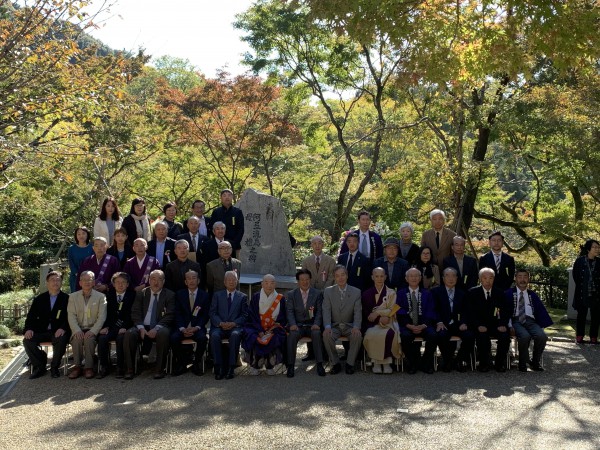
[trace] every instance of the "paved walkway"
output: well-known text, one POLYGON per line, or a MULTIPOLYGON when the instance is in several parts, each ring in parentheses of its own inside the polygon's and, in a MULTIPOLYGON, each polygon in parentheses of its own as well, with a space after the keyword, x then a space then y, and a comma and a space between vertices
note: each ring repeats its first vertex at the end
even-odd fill
POLYGON ((378 375, 360 373, 350 376, 342 374, 320 378, 303 363, 292 381, 281 375, 275 377, 242 375, 231 381, 217 381, 208 374, 202 377, 187 374, 175 379, 153 380, 148 372, 129 382, 108 378, 101 380, 43 378, 29 381, 24 374, 11 391, 0 400, 0 448, 12 449, 29 448, 254 448, 439 448, 443 449, 486 448, 600 449, 600 348, 552 341, 545 352, 545 372, 523 374, 514 369, 506 374, 456 373, 378 375))

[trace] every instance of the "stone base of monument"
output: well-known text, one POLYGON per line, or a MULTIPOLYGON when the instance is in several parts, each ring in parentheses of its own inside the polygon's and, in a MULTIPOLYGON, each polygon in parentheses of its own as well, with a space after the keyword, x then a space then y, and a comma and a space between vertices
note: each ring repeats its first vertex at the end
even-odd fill
MULTIPOLYGON (((575 290, 575 284, 572 275, 572 268, 568 268, 567 271, 569 275, 568 294, 568 298, 567 315, 568 319, 576 320, 578 312, 573 308, 572 304, 574 296, 575 290)), ((590 321, 591 317, 588 310, 587 320, 590 321)))
MULTIPOLYGON (((263 275, 259 274, 246 274, 242 273, 239 280, 240 282, 242 292, 246 293, 249 299, 256 292, 260 291, 263 275)), ((297 287, 295 276, 278 275, 274 275, 276 282, 276 291, 281 294, 285 294, 288 291, 297 287)))

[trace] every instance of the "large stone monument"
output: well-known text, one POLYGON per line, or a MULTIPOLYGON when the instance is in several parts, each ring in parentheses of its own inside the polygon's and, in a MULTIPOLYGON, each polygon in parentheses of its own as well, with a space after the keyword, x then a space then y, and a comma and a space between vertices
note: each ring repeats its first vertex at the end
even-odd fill
POLYGON ((279 199, 252 189, 246 189, 235 206, 242 210, 244 217, 244 236, 241 243, 240 259, 242 263, 242 274, 267 274, 291 276, 295 275, 295 264, 287 226, 287 221, 284 210, 279 199))

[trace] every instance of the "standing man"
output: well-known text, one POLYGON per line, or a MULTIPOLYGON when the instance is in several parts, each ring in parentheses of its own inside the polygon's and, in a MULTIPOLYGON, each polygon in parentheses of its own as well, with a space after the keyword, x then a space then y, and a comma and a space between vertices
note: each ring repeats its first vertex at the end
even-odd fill
POLYGON ((400 244, 397 238, 389 238, 385 240, 384 249, 385 256, 376 260, 373 265, 374 268, 379 267, 384 269, 386 276, 386 286, 396 290, 406 286, 406 280, 405 276, 406 272, 409 268, 409 263, 398 256, 400 248, 400 244))
POLYGON ((547 336, 543 329, 553 324, 553 322, 541 300, 536 293, 528 289, 530 274, 526 269, 517 269, 516 274, 515 283, 516 287, 510 289, 505 292, 505 296, 508 303, 513 305, 512 323, 518 343, 519 361, 519 370, 523 372, 527 372, 527 363, 529 363, 533 371, 543 371, 541 364, 541 358, 547 342, 547 336), (534 343, 533 350, 533 355, 531 359, 529 357, 529 346, 532 339, 534 343))
MULTIPOLYGON (((209 238, 211 229, 211 223, 209 219, 204 215, 205 211, 205 202, 201 200, 195 199, 191 207, 191 215, 197 217, 199 221, 199 233, 203 241, 209 238)), ((189 231, 187 227, 187 220, 185 220, 183 224, 183 234, 189 231)))
POLYGON ((95 237, 93 241, 93 250, 94 254, 84 259, 79 269, 78 278, 78 285, 80 275, 85 271, 90 271, 94 274, 95 282, 94 289, 102 293, 107 293, 110 286, 110 281, 113 275, 120 270, 120 266, 118 258, 107 254, 107 240, 102 237, 95 237))
POLYGON ((173 372, 173 377, 182 374, 187 370, 187 356, 184 351, 182 343, 183 339, 191 339, 196 342, 192 372, 196 375, 203 375, 202 360, 208 341, 206 326, 209 320, 210 298, 204 291, 199 288, 199 273, 192 271, 185 273, 185 281, 187 288, 177 292, 176 298, 175 315, 176 330, 171 335, 171 344, 177 365, 173 372))
POLYGON ((225 273, 229 271, 233 271, 240 275, 241 273, 241 261, 231 257, 233 249, 230 243, 226 241, 222 241, 218 245, 219 258, 210 262, 207 266, 207 280, 206 284, 210 299, 214 292, 225 289, 224 280, 225 273))
POLYGON ((29 310, 25 321, 23 345, 31 363, 33 370, 29 378, 33 379, 41 377, 46 373, 47 355, 38 345, 42 342, 52 342, 53 354, 50 371, 52 378, 60 378, 59 367, 71 334, 68 322, 67 308, 69 296, 61 290, 63 277, 61 272, 51 271, 46 276, 46 283, 47 291, 35 297, 29 310))
POLYGON ((185 273, 191 270, 200 273, 201 269, 200 264, 189 259, 188 260, 189 248, 189 243, 184 239, 176 241, 175 250, 176 259, 169 263, 165 268, 164 272, 166 279, 166 288, 174 292, 181 290, 186 288, 185 279, 185 273))
POLYGON ((145 239, 141 238, 138 238, 134 240, 133 249, 135 253, 134 257, 129 259, 122 270, 130 276, 130 287, 136 291, 140 291, 148 286, 149 276, 152 271, 160 268, 157 258, 154 257, 147 254, 148 245, 145 239))
POLYGON ((154 224, 154 231, 155 239, 149 240, 147 252, 150 256, 154 256, 157 260, 161 269, 163 270, 169 262, 176 258, 174 252, 175 244, 176 240, 167 236, 168 230, 168 225, 163 221, 159 221, 154 224))
POLYGON ((512 305, 507 302, 502 291, 494 286, 494 280, 495 274, 493 269, 484 266, 479 272, 480 285, 469 290, 467 296, 468 317, 469 321, 468 327, 475 332, 476 345, 479 364, 478 370, 487 373, 490 369, 491 345, 491 338, 497 338, 497 348, 495 362, 495 367, 498 372, 505 372, 507 355, 510 344, 510 336, 508 330, 508 325, 512 312, 512 305))
POLYGON ((514 279, 515 273, 515 261, 513 257, 502 251, 504 243, 504 237, 499 230, 489 235, 489 241, 490 251, 479 258, 479 269, 486 268, 490 268, 495 272, 494 283, 494 287, 498 288, 503 292, 510 288, 514 279))
POLYGON ((244 219, 242 211, 234 206, 233 205, 233 192, 228 189, 223 189, 220 194, 221 206, 215 209, 212 214, 210 220, 212 224, 218 221, 225 223, 226 228, 226 232, 225 236, 226 240, 230 242, 235 252, 235 256, 239 258, 239 251, 241 248, 241 243, 244 233, 244 219))
POLYGON ((212 237, 202 242, 200 253, 200 263, 202 272, 201 275, 201 285, 206 287, 206 270, 207 264, 219 258, 218 249, 218 244, 226 240, 225 239, 226 225, 222 222, 215 222, 212 226, 212 237))
POLYGON ((371 286, 372 281, 370 277, 371 271, 371 265, 370 260, 359 251, 359 233, 353 232, 346 237, 346 243, 348 251, 339 255, 337 263, 343 266, 347 269, 347 281, 349 285, 359 289, 362 293, 371 286))
POLYGON ((80 276, 80 285, 82 289, 70 295, 67 309, 69 325, 72 333, 71 342, 75 367, 69 375, 70 380, 80 377, 82 371, 81 362, 85 358, 85 378, 90 379, 94 377, 94 359, 97 337, 106 320, 107 315, 105 295, 94 289, 95 281, 94 273, 90 271, 83 271, 80 276))
POLYGON ((443 259, 443 268, 453 267, 457 272, 458 276, 457 286, 461 289, 465 291, 477 285, 478 281, 478 264, 476 259, 465 254, 465 246, 466 242, 463 237, 456 235, 452 241, 452 255, 451 255, 443 259))
POLYGON ((334 375, 341 372, 341 365, 339 356, 336 349, 336 341, 341 336, 347 337, 349 341, 349 349, 345 370, 347 374, 353 374, 355 361, 361 346, 362 340, 361 327, 362 313, 361 290, 348 284, 348 272, 345 266, 339 264, 334 270, 334 276, 335 284, 325 289, 323 303, 323 342, 330 360, 333 364, 329 374, 334 375))
POLYGON ((311 272, 307 269, 301 269, 296 274, 298 287, 286 293, 286 310, 289 332, 287 339, 287 378, 294 377, 297 348, 297 344, 300 338, 305 337, 311 338, 315 355, 317 374, 325 377, 325 371, 323 365, 323 350, 321 330, 323 320, 322 309, 323 295, 321 291, 311 286, 311 272))
MULTIPOLYGON (((383 257, 383 247, 382 240, 379 234, 370 230, 371 220, 372 220, 369 212, 363 210, 359 212, 357 217, 359 229, 353 233, 358 233, 359 239, 358 249, 360 253, 367 257, 371 264, 378 258, 383 257)), ((340 250, 340 253, 344 253, 348 251, 348 247, 345 240, 340 250)))
POLYGON ((445 212, 439 209, 435 209, 430 212, 430 219, 432 228, 423 233, 421 241, 421 246, 428 246, 432 251, 432 263, 441 267, 444 259, 452 254, 451 246, 456 233, 445 226, 446 220, 445 212))
POLYGON ((211 302, 210 313, 211 328, 210 333, 210 345, 215 364, 214 369, 216 380, 233 379, 242 337, 243 325, 245 324, 248 312, 247 295, 237 290, 238 276, 236 272, 230 271, 225 273, 224 281, 226 290, 216 291, 211 302), (228 361, 224 360, 222 349, 222 339, 228 339, 228 361))
POLYGON ((125 339, 125 360, 126 370, 125 379, 132 379, 135 355, 138 342, 142 341, 142 354, 148 354, 152 348, 152 344, 156 341, 156 350, 157 358, 154 379, 164 379, 167 355, 169 347, 170 329, 174 322, 175 300, 175 294, 168 289, 164 288, 165 276, 161 270, 153 270, 149 278, 149 286, 137 293, 132 309, 132 319, 135 327, 128 329, 125 339))
POLYGON ((336 264, 334 258, 324 253, 323 253, 324 241, 322 237, 316 234, 310 241, 311 247, 313 251, 312 255, 306 257, 302 262, 302 269, 308 269, 311 273, 311 287, 322 291, 327 287, 333 285, 333 271, 336 264))
POLYGON ((188 232, 181 234, 177 236, 177 240, 186 240, 189 245, 189 251, 192 260, 198 263, 201 255, 200 248, 203 240, 199 232, 199 228, 200 222, 198 218, 192 215, 187 221, 188 232))

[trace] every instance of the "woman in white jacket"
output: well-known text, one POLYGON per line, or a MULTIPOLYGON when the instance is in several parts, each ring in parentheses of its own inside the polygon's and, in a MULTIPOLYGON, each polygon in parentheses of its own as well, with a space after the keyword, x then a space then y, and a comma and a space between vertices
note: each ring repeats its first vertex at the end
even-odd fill
POLYGON ((107 197, 103 202, 99 216, 96 218, 93 229, 94 237, 103 237, 107 240, 109 247, 113 242, 114 231, 121 228, 123 220, 120 213, 116 200, 111 197, 107 197))

